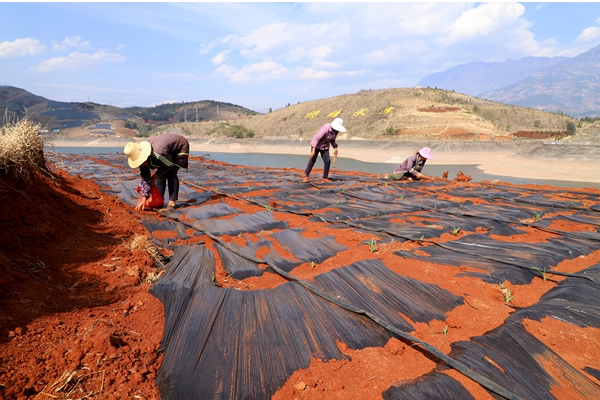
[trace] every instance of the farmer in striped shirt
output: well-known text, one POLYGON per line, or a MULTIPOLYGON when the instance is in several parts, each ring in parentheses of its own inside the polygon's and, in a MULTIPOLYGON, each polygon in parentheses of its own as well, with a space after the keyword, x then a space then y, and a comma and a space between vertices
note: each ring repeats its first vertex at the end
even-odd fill
POLYGON ((167 182, 169 190, 169 198, 168 207, 175 207, 175 202, 178 198, 179 184, 178 172, 180 168, 187 170, 189 154, 189 141, 184 137, 177 134, 163 134, 149 138, 147 141, 136 143, 131 142, 126 145, 124 151, 128 158, 130 168, 140 168, 141 181, 140 186, 140 197, 135 209, 144 210, 146 206, 146 200, 150 197, 151 185, 156 185, 162 197, 164 198, 167 182), (152 169, 156 169, 155 173, 151 175, 152 169))

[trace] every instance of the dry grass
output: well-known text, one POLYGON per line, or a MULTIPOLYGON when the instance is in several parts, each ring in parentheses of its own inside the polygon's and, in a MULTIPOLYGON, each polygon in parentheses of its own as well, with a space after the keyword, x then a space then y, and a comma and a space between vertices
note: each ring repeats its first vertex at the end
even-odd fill
POLYGON ((0 132, 0 175, 9 174, 28 183, 30 183, 33 176, 41 172, 49 174, 45 164, 44 153, 44 141, 39 132, 41 126, 32 124, 28 119, 24 119, 16 123, 4 125, 0 132))
MULTIPOLYGON (((147 235, 141 235, 135 234, 128 246, 130 252, 133 252, 134 250, 147 251, 150 256, 153 260, 159 267, 164 269, 169 261, 169 258, 164 256, 154 245, 150 239, 147 235)), ((157 275, 156 278, 157 279, 159 275, 157 275)))
MULTIPOLYGON (((340 135, 339 139, 432 139, 441 139, 440 132, 447 128, 457 128, 485 137, 507 137, 518 130, 537 131, 541 130, 564 131, 568 121, 576 121, 570 116, 499 103, 440 89, 422 88, 396 88, 397 89, 362 90, 357 93, 349 94, 291 105, 263 115, 246 116, 235 120, 232 124, 241 126, 255 133, 256 137, 274 138, 310 139, 323 124, 331 121, 336 116, 342 117, 349 133, 340 135), (420 112, 419 108, 432 107, 457 107, 459 111, 443 113, 420 112)), ((219 122, 190 122, 163 125, 150 133, 154 134, 165 132, 181 133, 189 137, 206 137, 221 136, 214 133, 219 122)))

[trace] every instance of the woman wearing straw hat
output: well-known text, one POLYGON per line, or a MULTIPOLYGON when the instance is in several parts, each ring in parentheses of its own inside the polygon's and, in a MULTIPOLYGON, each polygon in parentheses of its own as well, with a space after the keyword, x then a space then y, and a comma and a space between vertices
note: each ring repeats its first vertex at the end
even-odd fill
POLYGON ((416 180, 429 178, 425 175, 421 173, 427 160, 433 158, 430 147, 424 147, 404 160, 402 163, 395 168, 392 174, 388 175, 388 178, 392 180, 416 180))
POLYGON ((330 144, 334 149, 334 157, 337 157, 338 151, 338 146, 335 140, 339 132, 346 132, 346 129, 343 125, 343 120, 340 118, 335 118, 333 121, 322 126, 314 136, 311 142, 311 154, 305 172, 305 176, 302 182, 309 182, 309 175, 320 153, 324 164, 324 170, 322 180, 322 182, 331 182, 328 178, 329 170, 331 161, 330 160, 329 148, 330 144))
POLYGON ((177 175, 180 168, 188 170, 189 142, 185 137, 177 134, 162 134, 138 143, 129 142, 124 149, 130 168, 140 168, 141 181, 140 188, 140 198, 135 208, 137 210, 145 210, 146 200, 150 197, 151 185, 156 185, 163 199, 168 181, 169 197, 168 207, 175 207, 175 202, 178 198, 179 188, 179 180, 177 175), (155 173, 151 175, 151 169, 156 169, 155 173))

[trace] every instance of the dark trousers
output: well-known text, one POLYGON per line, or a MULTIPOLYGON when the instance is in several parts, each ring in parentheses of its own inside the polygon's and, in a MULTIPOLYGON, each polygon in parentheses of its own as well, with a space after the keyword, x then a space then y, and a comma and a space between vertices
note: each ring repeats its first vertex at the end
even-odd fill
POLYGON ((330 158, 329 149, 324 150, 316 149, 314 157, 310 158, 308 162, 307 166, 305 170, 305 176, 309 176, 312 169, 320 153, 324 163, 323 179, 327 179, 328 177, 331 162, 330 158))
POLYGON ((168 181, 169 195, 169 201, 176 201, 178 198, 179 188, 179 184, 178 173, 179 167, 173 166, 166 175, 161 178, 156 178, 155 184, 159 190, 164 200, 165 196, 166 184, 168 181))

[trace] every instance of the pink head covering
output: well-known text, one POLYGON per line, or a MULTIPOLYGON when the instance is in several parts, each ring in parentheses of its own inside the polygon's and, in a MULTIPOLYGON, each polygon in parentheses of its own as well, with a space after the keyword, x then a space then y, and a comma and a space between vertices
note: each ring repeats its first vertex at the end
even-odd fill
POLYGON ((431 149, 429 147, 425 147, 421 149, 418 152, 421 156, 427 159, 433 159, 433 157, 431 153, 431 149))

